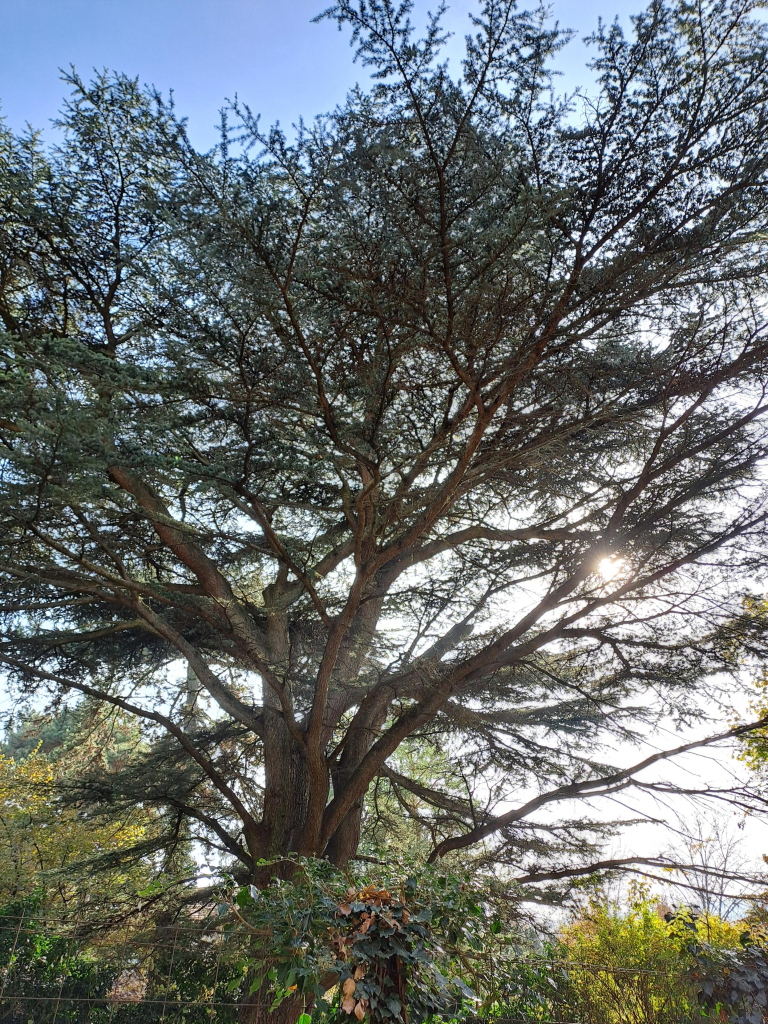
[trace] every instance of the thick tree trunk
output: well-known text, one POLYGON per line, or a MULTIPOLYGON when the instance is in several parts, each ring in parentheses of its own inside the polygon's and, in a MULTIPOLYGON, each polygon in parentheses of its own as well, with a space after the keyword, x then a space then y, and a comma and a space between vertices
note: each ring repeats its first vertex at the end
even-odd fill
POLYGON ((265 713, 265 739, 264 743, 265 765, 265 786, 263 824, 268 839, 267 858, 271 859, 298 851, 306 822, 309 792, 309 782, 306 761, 289 733, 281 713, 270 708, 265 713))
MULTIPOLYGON (((288 632, 288 621, 282 602, 281 585, 274 584, 264 590, 265 607, 267 614, 267 635, 271 659, 277 677, 284 687, 282 700, 272 687, 265 682, 263 686, 264 732, 263 736, 265 781, 262 825, 267 838, 265 856, 270 860, 298 852, 302 846, 307 818, 310 784, 307 763, 286 722, 285 714, 293 711, 292 686, 290 680, 290 648, 288 632)), ((260 885, 268 883, 269 879, 257 878, 255 884, 260 885)), ((272 875, 282 873, 271 868, 272 875)))
POLYGON ((329 842, 325 854, 335 867, 344 868, 355 855, 359 846, 362 820, 363 800, 359 799, 352 807, 342 820, 339 826, 329 842))
MULTIPOLYGON (((309 782, 306 762, 290 736, 274 737, 270 746, 279 747, 279 751, 270 751, 270 756, 265 756, 265 793, 263 823, 269 840, 268 859, 298 850, 306 822, 309 792, 309 782)), ((285 731, 284 723, 279 719, 274 722, 274 731, 278 734, 285 731)))
MULTIPOLYGON (((332 771, 332 778, 334 793, 340 793, 352 780, 363 759, 370 749, 386 717, 387 703, 383 698, 371 707, 365 720, 359 723, 357 730, 349 735, 339 763, 332 771)), ((328 844, 325 854, 338 867, 344 868, 357 851, 360 839, 364 800, 361 796, 345 815, 328 844)))

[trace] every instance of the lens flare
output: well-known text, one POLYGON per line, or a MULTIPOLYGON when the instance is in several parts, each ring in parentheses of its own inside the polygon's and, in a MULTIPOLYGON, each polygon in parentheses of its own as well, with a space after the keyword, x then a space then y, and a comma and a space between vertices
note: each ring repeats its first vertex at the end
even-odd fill
POLYGON ((613 580, 621 571, 624 565, 624 560, 620 558, 604 558, 599 564, 598 569, 604 580, 609 581, 613 580))

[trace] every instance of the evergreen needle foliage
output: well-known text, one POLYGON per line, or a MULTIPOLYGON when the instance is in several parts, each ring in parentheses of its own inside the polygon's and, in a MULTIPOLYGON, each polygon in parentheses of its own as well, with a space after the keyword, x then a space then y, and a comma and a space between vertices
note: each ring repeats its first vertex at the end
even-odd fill
POLYGON ((708 672, 734 663, 744 588, 764 564, 767 355, 765 280, 768 251, 768 34, 752 0, 659 0, 634 19, 630 36, 609 24, 592 37, 594 89, 564 100, 554 95, 550 70, 567 35, 507 0, 480 3, 459 81, 439 62, 443 35, 438 14, 421 38, 410 27, 408 2, 342 0, 325 13, 349 30, 375 85, 289 137, 262 129, 248 107, 229 108, 217 150, 196 153, 172 106, 127 77, 105 74, 88 85, 73 74, 57 147, 4 131, 0 141, 0 445, 0 590, 4 627, 0 658, 19 695, 84 695, 143 721, 147 741, 129 760, 83 774, 80 795, 163 811, 162 844, 182 836, 200 841, 246 882, 266 883, 258 861, 290 856, 326 857, 340 867, 372 845, 382 819, 410 815, 431 859, 471 847, 524 883, 541 883, 613 864, 594 860, 605 825, 551 813, 559 802, 625 790, 637 773, 606 764, 605 746, 647 730, 663 715, 689 721, 708 672))

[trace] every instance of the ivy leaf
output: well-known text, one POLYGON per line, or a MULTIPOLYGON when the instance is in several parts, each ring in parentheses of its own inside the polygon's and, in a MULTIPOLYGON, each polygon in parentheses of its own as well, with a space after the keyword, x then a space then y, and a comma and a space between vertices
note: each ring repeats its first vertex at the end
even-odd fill
POLYGON ((345 997, 350 996, 354 993, 356 986, 355 980, 352 978, 347 978, 344 982, 342 988, 342 992, 345 997))

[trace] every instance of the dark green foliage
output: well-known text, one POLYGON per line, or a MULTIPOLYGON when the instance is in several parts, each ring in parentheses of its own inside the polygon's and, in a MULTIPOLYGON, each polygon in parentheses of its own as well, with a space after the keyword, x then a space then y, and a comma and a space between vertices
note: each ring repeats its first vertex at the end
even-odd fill
POLYGON ((541 944, 506 927, 487 900, 465 879, 433 870, 404 874, 404 866, 385 874, 343 873, 316 860, 295 862, 292 880, 277 879, 268 892, 245 888, 235 892, 236 918, 225 903, 221 917, 186 918, 120 934, 77 929, 49 917, 39 895, 0 910, 0 1018, 7 1024, 150 1024, 161 1017, 171 1024, 238 1024, 245 1001, 268 994, 268 1018, 299 994, 295 1018, 306 1007, 305 1024, 351 1024, 358 1006, 371 1024, 396 1024, 403 1016, 401 996, 407 996, 410 1024, 481 1021, 526 1024, 555 1021, 601 1024, 689 1024, 699 1021, 763 1024, 767 968, 762 935, 712 919, 705 924, 683 911, 660 918, 652 899, 636 902, 630 913, 582 914, 558 939, 541 944))
POLYGON ((27 1024, 58 1021, 62 1024, 77 1024, 94 1019, 90 1014, 111 987, 119 970, 115 965, 102 963, 83 949, 82 941, 52 931, 40 917, 42 896, 34 896, 7 904, 0 909, 0 1020, 27 1024))
POLYGON ((170 925, 154 927, 147 921, 143 930, 109 930, 57 919, 55 906, 46 903, 41 893, 0 908, 0 1019, 6 1024, 150 1024, 163 1016, 170 1022, 203 1024, 211 1019, 211 1004, 216 1005, 216 1020, 224 1024, 235 1024, 238 1018, 237 996, 231 994, 230 980, 241 977, 239 963, 243 942, 242 935, 223 936, 221 931, 183 917, 170 925))
POLYGON ((507 965, 497 963, 497 984, 492 1010, 486 1012, 487 1018, 501 1017, 515 1020, 532 1021, 565 1019, 571 1004, 569 997, 571 990, 569 971, 566 963, 557 964, 554 959, 561 951, 555 946, 554 950, 546 946, 542 951, 542 959, 519 959, 507 965))
POLYGON ((692 976, 695 981, 702 1008, 733 1024, 763 1024, 768 1006, 768 958, 763 948, 748 951, 714 950, 703 947, 695 951, 695 965, 692 976))
POLYGON ((746 929, 743 934, 741 948, 723 949, 701 941, 695 930, 695 918, 685 914, 677 914, 672 921, 678 928, 689 929, 691 933, 688 949, 692 962, 689 972, 703 1014, 708 1014, 730 1024, 763 1024, 768 1014, 768 950, 765 943, 765 936, 760 934, 754 936, 746 929))

